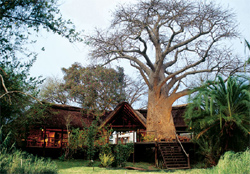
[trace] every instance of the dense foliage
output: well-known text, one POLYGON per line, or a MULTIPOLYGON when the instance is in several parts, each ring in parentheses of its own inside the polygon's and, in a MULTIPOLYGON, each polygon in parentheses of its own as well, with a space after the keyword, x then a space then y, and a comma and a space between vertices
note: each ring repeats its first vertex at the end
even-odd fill
POLYGON ((85 109, 89 111, 103 111, 113 109, 117 104, 126 99, 125 90, 126 84, 125 80, 125 76, 122 68, 118 67, 117 70, 111 68, 107 68, 100 66, 90 66, 84 67, 79 63, 74 63, 68 68, 62 68, 64 75, 64 80, 54 79, 50 79, 43 87, 41 91, 41 98, 49 102, 65 104, 67 103, 74 102, 80 105, 85 109))
MULTIPOLYGON (((61 79, 54 77, 47 78, 44 84, 41 89, 40 96, 41 100, 45 100, 52 103, 67 104, 72 104, 72 102, 82 106, 86 109, 93 110, 98 109, 102 110, 109 109, 113 109, 119 102, 123 101, 127 101, 131 105, 136 103, 138 107, 138 103, 143 100, 143 96, 147 93, 146 91, 147 87, 143 82, 137 79, 133 79, 123 73, 123 68, 117 67, 117 69, 108 68, 100 66, 94 66, 92 65, 84 67, 80 63, 75 63, 68 68, 69 69, 63 68, 62 70, 64 74, 64 79, 61 79)), ((145 107, 146 103, 140 103, 141 107, 145 107)))
POLYGON ((17 52, 27 55, 31 53, 24 48, 24 44, 31 42, 27 39, 36 32, 43 28, 47 30, 47 31, 51 31, 69 39, 69 41, 73 41, 80 40, 79 35, 75 30, 73 25, 71 21, 63 19, 61 15, 58 7, 57 0, 29 0, 25 1, 17 0, 1 0, 0 3, 0 51, 1 59, 7 59, 15 56, 17 52))
POLYGON ((0 154, 0 173, 3 174, 7 173, 30 174, 30 173, 41 174, 48 173, 53 174, 57 173, 57 167, 55 163, 49 159, 35 157, 35 156, 19 151, 15 151, 11 153, 0 154))
POLYGON ((87 135, 86 138, 87 142, 86 140, 87 148, 87 157, 89 160, 93 160, 96 150, 96 149, 94 145, 94 143, 97 133, 98 130, 96 125, 94 122, 94 124, 92 123, 90 127, 87 130, 86 128, 87 133, 86 131, 87 135))
POLYGON ((250 88, 248 79, 237 77, 229 77, 225 83, 220 76, 217 81, 208 81, 203 87, 199 88, 197 94, 190 97, 187 111, 185 115, 185 119, 189 127, 195 133, 195 140, 200 146, 201 152, 206 158, 210 164, 215 165, 220 156, 225 152, 231 150, 236 151, 242 151, 246 149, 249 144, 250 120, 249 121, 250 105, 250 88))
POLYGON ((118 67, 118 71, 100 66, 96 66, 84 67, 79 64, 80 63, 76 63, 67 69, 63 68, 62 70, 64 74, 65 85, 65 89, 69 92, 70 97, 74 98, 74 101, 80 104, 85 108, 89 110, 106 110, 114 108, 117 104, 125 99, 125 95, 124 90, 125 86, 123 69, 118 67))
POLYGON ((120 167, 124 167, 129 157, 133 151, 134 146, 131 142, 131 144, 117 144, 114 149, 114 153, 116 166, 120 167))
POLYGON ((0 125, 4 125, 11 122, 17 118, 24 115, 25 111, 35 102, 34 98, 38 96, 38 91, 36 87, 37 85, 42 83, 43 80, 35 78, 29 77, 29 71, 31 66, 33 62, 23 63, 23 64, 16 60, 11 61, 0 62, 0 74, 2 78, 1 81, 0 96, 0 104, 1 112, 0 121, 0 125))
POLYGON ((52 103, 67 104, 70 102, 70 97, 69 97, 67 92, 64 88, 64 81, 58 78, 54 77, 48 77, 43 84, 41 90, 39 94, 39 98, 40 96, 41 100, 45 100, 48 102, 52 103))

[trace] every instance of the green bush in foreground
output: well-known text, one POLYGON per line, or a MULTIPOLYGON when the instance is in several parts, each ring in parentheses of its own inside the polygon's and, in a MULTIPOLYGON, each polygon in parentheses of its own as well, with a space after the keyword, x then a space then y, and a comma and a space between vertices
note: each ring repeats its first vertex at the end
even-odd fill
POLYGON ((235 153, 231 151, 226 152, 220 159, 217 165, 211 169, 206 170, 207 173, 214 173, 227 174, 231 173, 236 174, 246 174, 250 173, 250 151, 248 148, 245 152, 241 152, 235 153))
POLYGON ((2 174, 6 173, 31 174, 46 174, 44 173, 56 174, 57 172, 57 168, 56 164, 49 159, 35 157, 35 156, 20 151, 16 151, 12 153, 1 153, 0 156, 0 173, 2 174))
POLYGON ((127 143, 129 144, 117 144, 114 149, 115 161, 116 165, 114 166, 120 167, 124 167, 130 155, 133 151, 133 144, 131 143, 127 143))

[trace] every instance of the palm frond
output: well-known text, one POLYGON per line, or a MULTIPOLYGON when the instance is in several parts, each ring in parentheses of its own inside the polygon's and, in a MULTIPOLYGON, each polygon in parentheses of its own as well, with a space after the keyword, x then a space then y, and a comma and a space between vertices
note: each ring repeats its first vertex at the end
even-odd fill
POLYGON ((216 81, 208 81, 200 88, 196 94, 189 98, 189 105, 186 113, 184 117, 187 123, 192 129, 196 135, 197 141, 202 137, 207 137, 213 139, 212 142, 216 142, 218 140, 220 143, 222 150, 226 150, 231 148, 236 150, 242 148, 240 145, 237 145, 237 142, 247 141, 247 135, 250 131, 250 87, 249 83, 250 79, 242 77, 231 77, 230 75, 225 83, 222 77, 218 77, 216 81), (242 137, 243 140, 239 141, 238 137, 242 137))

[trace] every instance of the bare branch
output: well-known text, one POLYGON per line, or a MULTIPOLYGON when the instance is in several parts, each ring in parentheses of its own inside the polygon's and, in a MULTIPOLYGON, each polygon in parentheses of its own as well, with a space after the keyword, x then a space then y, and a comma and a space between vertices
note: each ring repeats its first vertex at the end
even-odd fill
POLYGON ((177 85, 174 89, 172 93, 172 94, 176 93, 179 88, 180 84, 180 80, 177 85))
MULTIPOLYGON (((172 74, 168 76, 163 80, 160 83, 158 87, 159 88, 160 88, 171 78, 191 68, 195 67, 205 61, 208 56, 208 54, 210 50, 216 41, 218 41, 217 39, 215 40, 213 40, 210 44, 206 50, 204 55, 202 56, 200 60, 192 64, 186 66, 178 71, 177 71, 172 74)), ((191 73, 189 72, 185 74, 193 74, 203 72, 211 72, 211 70, 207 71, 209 70, 203 70, 199 71, 194 71, 191 73)), ((177 59, 178 51, 177 51, 175 55, 175 59, 177 59)), ((183 76, 181 76, 182 78, 187 76, 185 75, 183 76)), ((180 78, 179 76, 178 80, 180 80, 180 78)))
POLYGON ((190 50, 189 50, 187 46, 186 47, 180 50, 176 50, 175 54, 174 59, 173 61, 170 61, 166 63, 163 65, 164 69, 165 69, 171 66, 177 62, 178 58, 178 54, 186 50, 187 50, 192 51, 190 50))
POLYGON ((139 39, 143 44, 144 45, 144 49, 141 53, 144 57, 146 61, 148 66, 150 67, 152 71, 155 71, 155 68, 151 61, 146 53, 147 49, 147 45, 145 40, 143 40, 140 36, 139 39))
MULTIPOLYGON (((39 102, 41 105, 42 103, 42 102, 36 98, 31 95, 21 91, 8 91, 8 90, 5 85, 4 80, 2 75, 0 73, 0 78, 2 83, 1 84, 4 89, 5 93, 0 96, 0 99, 6 95, 8 95, 9 100, 11 103, 11 99, 9 94, 18 93, 20 93, 28 96, 39 102)), ((1 68, 0 69, 5 75, 7 75, 5 71, 1 68)))
POLYGON ((0 96, 0 98, 5 97, 3 96, 15 93, 20 93, 30 97, 38 102, 42 105, 43 104, 40 100, 36 98, 31 95, 21 91, 9 91, 7 92, 6 92, 0 96))
POLYGON ((130 62, 131 66, 132 66, 139 70, 139 71, 143 78, 149 89, 152 89, 152 87, 144 73, 142 69, 139 67, 133 64, 131 63, 133 62, 130 62))
MULTIPOLYGON (((3 87, 5 92, 4 95, 8 94, 9 93, 8 90, 5 85, 4 80, 2 75, 0 74, 1 81, 2 83, 2 87, 3 87)), ((1 69, 4 73, 5 74, 7 75, 5 71, 1 68, 1 69)), ((10 101, 11 101, 10 96, 8 96, 9 100, 10 101)), ((2 98, 1 95, 0 98, 2 98)))

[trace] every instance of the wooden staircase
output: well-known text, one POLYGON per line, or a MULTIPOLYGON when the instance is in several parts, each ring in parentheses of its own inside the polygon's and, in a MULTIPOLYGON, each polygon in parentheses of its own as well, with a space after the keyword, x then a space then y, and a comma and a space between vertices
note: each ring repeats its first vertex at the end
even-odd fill
POLYGON ((158 142, 158 148, 161 153, 165 167, 169 169, 186 169, 190 168, 190 165, 189 156, 185 151, 183 147, 180 142, 158 142))

